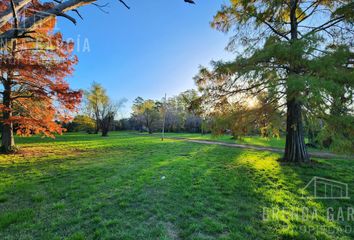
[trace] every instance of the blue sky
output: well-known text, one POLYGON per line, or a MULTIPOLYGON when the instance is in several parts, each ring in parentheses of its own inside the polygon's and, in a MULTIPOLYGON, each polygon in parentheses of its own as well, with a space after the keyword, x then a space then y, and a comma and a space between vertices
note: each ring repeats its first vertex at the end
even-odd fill
MULTIPOLYGON (((79 19, 76 26, 65 19, 59 19, 57 28, 62 32, 65 38, 72 38, 77 45, 76 54, 80 58, 74 76, 68 80, 73 88, 87 89, 93 81, 101 83, 107 90, 111 98, 117 101, 122 98, 129 99, 123 112, 125 116, 129 116, 131 103, 138 95, 144 98, 161 99, 166 92, 169 97, 195 86, 192 78, 198 71, 199 65, 208 65, 212 59, 231 58, 231 54, 225 51, 225 47, 228 41, 229 37, 222 33, 210 28, 210 21, 223 2, 218 0, 198 0, 196 5, 185 4, 182 0, 126 0, 132 9, 128 10, 116 1, 109 0, 108 14, 103 13, 97 8, 93 6, 88 6, 79 10, 84 20, 79 19)), ((101 5, 106 2, 100 1, 101 5)))

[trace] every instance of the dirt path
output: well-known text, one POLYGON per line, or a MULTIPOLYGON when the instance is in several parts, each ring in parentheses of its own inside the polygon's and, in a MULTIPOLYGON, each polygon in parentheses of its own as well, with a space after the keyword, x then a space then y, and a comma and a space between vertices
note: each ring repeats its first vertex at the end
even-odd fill
MULTIPOLYGON (((236 148, 249 149, 259 151, 268 151, 278 153, 284 153, 284 150, 282 149, 270 147, 265 147, 253 145, 240 144, 232 143, 227 143, 218 141, 206 140, 199 140, 187 138, 179 137, 168 137, 168 136, 164 139, 169 139, 178 140, 195 143, 212 145, 216 145, 230 147, 236 148)), ((341 159, 353 159, 354 157, 352 156, 339 155, 331 153, 325 152, 315 152, 311 151, 309 153, 311 157, 319 158, 334 159, 332 158, 341 159)), ((152 134, 154 135, 149 135, 152 137, 157 137, 159 136, 152 134)), ((142 136, 150 136, 145 134, 142 136)), ((137 135, 141 135, 143 134, 139 134, 137 135)))
MULTIPOLYGON (((214 141, 202 140, 197 140, 185 138, 172 138, 174 139, 181 140, 189 142, 204 144, 215 145, 237 148, 248 149, 259 151, 267 151, 279 153, 284 153, 284 150, 277 148, 268 147, 264 147, 252 145, 248 145, 232 143, 226 143, 214 141)), ((309 152, 309 153, 311 157, 322 158, 344 158, 346 159, 350 157, 344 156, 342 156, 331 153, 323 152, 309 152)), ((167 138, 171 139, 170 137, 167 138)))

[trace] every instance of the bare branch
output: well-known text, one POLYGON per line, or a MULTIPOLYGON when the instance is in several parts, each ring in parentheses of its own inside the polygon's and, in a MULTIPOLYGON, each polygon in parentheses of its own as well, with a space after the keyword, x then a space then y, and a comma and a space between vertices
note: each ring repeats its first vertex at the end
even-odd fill
POLYGON ((297 18, 298 19, 301 19, 300 21, 298 22, 300 23, 307 19, 309 17, 315 12, 318 7, 320 3, 320 1, 316 1, 314 2, 303 11, 297 18), (312 11, 308 14, 307 15, 306 13, 309 9, 313 8, 312 11), (306 14, 306 15, 303 19, 302 17, 302 20, 301 17, 306 14))
MULTIPOLYGON (((30 18, 26 18, 21 22, 17 23, 20 27, 21 25, 21 29, 11 29, 5 32, 0 32, 0 48, 3 48, 7 44, 9 40, 19 37, 25 37, 25 34, 39 26, 42 22, 46 21, 49 17, 56 16, 60 16, 65 17, 74 23, 76 23, 75 19, 64 13, 68 11, 75 10, 80 7, 96 2, 98 0, 66 0, 68 1, 52 0, 58 3, 58 4, 51 8, 47 10, 42 11, 34 16, 30 18)), ((12 14, 12 10, 10 9, 0 13, 0 27, 4 26, 7 23, 11 20, 12 14)), ((15 9, 17 11, 27 5, 32 0, 15 0, 14 2, 16 5, 15 9)), ((131 8, 122 0, 117 0, 120 2, 129 9, 131 8)), ((185 2, 194 4, 194 1, 190 0, 184 0, 185 2)))
MULTIPOLYGON (((0 13, 0 28, 10 21, 11 18, 13 17, 13 8, 10 8, 6 10, 5 11, 0 13)), ((30 2, 32 1, 30 0, 16 0, 14 1, 15 9, 14 9, 16 12, 18 11, 30 2)))
POLYGON ((107 12, 104 8, 105 8, 110 5, 108 4, 110 3, 103 4, 105 5, 101 5, 94 3, 91 4, 95 6, 98 8, 98 9, 104 13, 108 14, 108 10, 107 12))
POLYGON ((17 29, 18 29, 18 20, 16 6, 13 0, 11 0, 11 5, 14 21, 14 28, 17 29))
POLYGON ((72 17, 67 14, 63 13, 59 13, 55 15, 60 16, 65 18, 71 21, 72 23, 76 25, 76 23, 77 23, 75 18, 72 17))
POLYGON ((270 23, 266 21, 261 21, 268 26, 274 33, 283 38, 289 41, 290 41, 289 37, 285 35, 287 34, 283 33, 282 33, 275 29, 270 23))
POLYGON ((130 9, 130 7, 122 0, 117 0, 120 2, 128 9, 130 9))
POLYGON ((321 31, 326 30, 331 27, 334 26, 339 23, 343 21, 344 21, 345 17, 344 16, 340 16, 335 18, 334 18, 321 25, 317 27, 313 28, 313 30, 312 30, 305 35, 306 36, 316 33, 321 31))
POLYGON ((74 12, 83 20, 83 18, 79 11, 76 9, 71 10, 74 12))
POLYGON ((52 8, 45 11, 40 12, 40 14, 37 14, 33 17, 27 18, 19 24, 23 27, 21 29, 17 29, 17 35, 15 29, 8 30, 0 35, 0 47, 4 46, 10 39, 15 38, 22 35, 22 36, 27 32, 34 29, 43 22, 50 17, 55 16, 61 16, 65 17, 74 23, 76 23, 73 18, 63 13, 68 11, 76 9, 79 7, 87 5, 92 3, 97 0, 69 0, 55 6, 52 8))

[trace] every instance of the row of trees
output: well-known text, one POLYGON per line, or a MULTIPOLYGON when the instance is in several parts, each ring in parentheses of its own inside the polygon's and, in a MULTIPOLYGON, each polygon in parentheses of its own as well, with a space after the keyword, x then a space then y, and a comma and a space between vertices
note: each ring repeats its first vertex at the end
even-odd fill
POLYGON ((198 108, 200 107, 194 103, 200 99, 196 90, 188 90, 176 96, 167 99, 157 100, 150 100, 152 99, 145 100, 139 96, 134 100, 132 108, 132 116, 128 119, 124 119, 120 120, 120 129, 131 130, 147 131, 151 133, 155 131, 161 131, 163 126, 166 132, 200 132, 202 128, 202 115, 198 108))
MULTIPOLYGON (((275 122, 285 116, 285 128, 286 142, 284 160, 294 162, 308 162, 309 158, 304 140, 307 131, 310 139, 314 142, 342 149, 353 149, 353 62, 354 56, 352 50, 354 7, 352 0, 330 1, 315 0, 253 1, 231 1, 217 13, 211 26, 223 32, 235 31, 236 35, 231 40, 228 48, 240 52, 235 60, 227 62, 221 61, 213 62, 211 69, 202 68, 195 80, 203 97, 189 102, 196 103, 197 112, 181 110, 172 104, 170 110, 165 102, 148 101, 143 108, 137 107, 131 120, 136 122, 152 131, 152 117, 158 109, 162 112, 168 128, 177 130, 186 129, 187 115, 199 119, 199 129, 205 129, 208 125, 216 132, 229 129, 236 137, 247 132, 255 126, 265 135, 275 133, 282 125, 275 122), (261 108, 253 108, 245 102, 258 98, 261 108), (262 119, 272 123, 263 124, 262 119), (183 120, 175 122, 181 115, 183 120)), ((56 16, 62 16, 76 23, 75 19, 65 13, 96 1, 77 0, 42 2, 38 0, 0 0, 0 44, 1 58, 0 73, 2 88, 2 151, 10 152, 15 148, 13 135, 14 129, 20 134, 27 135, 40 133, 50 136, 63 131, 61 123, 69 121, 72 112, 76 110, 81 98, 82 92, 71 90, 64 78, 72 73, 77 60, 72 54, 73 44, 62 39, 61 34, 52 32, 56 16)), ((95 129, 103 129, 106 124, 111 125, 113 108, 106 107, 99 112, 94 110, 86 116, 95 119, 95 129)))
MULTIPOLYGON (((235 140, 250 135, 259 135, 263 137, 281 137, 286 135, 286 111, 285 104, 281 104, 272 98, 266 90, 255 95, 256 97, 231 101, 224 97, 224 102, 212 105, 204 95, 200 95, 196 90, 188 90, 174 97, 167 99, 158 100, 144 99, 140 97, 135 99, 132 108, 132 114, 130 118, 113 120, 125 100, 121 101, 117 104, 112 103, 105 90, 100 84, 94 83, 89 90, 85 92, 84 104, 81 113, 75 117, 73 121, 62 126, 69 131, 85 131, 89 133, 97 133, 102 130, 102 136, 107 136, 109 130, 129 130, 146 131, 150 133, 163 131, 171 132, 212 133, 215 135, 228 134, 232 135, 235 140)), ((352 140, 350 134, 344 135, 342 140, 337 139, 333 140, 332 135, 328 133, 328 123, 318 118, 310 118, 311 114, 305 111, 304 118, 304 135, 308 138, 310 147, 317 147, 321 146, 335 150, 348 150, 348 148, 341 148, 339 144, 352 144, 352 140)), ((344 126, 341 122, 337 122, 332 126, 344 126)), ((348 127, 348 122, 344 124, 348 127)))
POLYGON ((264 92, 255 99, 250 99, 251 104, 237 104, 235 103, 221 104, 218 109, 216 105, 212 110, 208 108, 209 105, 204 102, 204 96, 202 96, 195 90, 187 90, 174 97, 160 100, 145 100, 139 97, 134 100, 131 117, 127 119, 122 119, 116 124, 119 130, 129 130, 146 131, 150 133, 163 131, 168 132, 210 133, 211 131, 214 135, 229 133, 236 139, 248 135, 255 134, 259 134, 265 137, 279 137, 284 131, 284 113, 278 109, 277 103, 268 103, 269 100, 264 92))

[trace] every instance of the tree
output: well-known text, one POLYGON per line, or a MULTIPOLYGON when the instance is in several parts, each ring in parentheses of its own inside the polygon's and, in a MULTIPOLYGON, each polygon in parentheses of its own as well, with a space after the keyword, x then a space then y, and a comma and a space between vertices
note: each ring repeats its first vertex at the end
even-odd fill
POLYGON ((199 107, 196 103, 199 97, 196 90, 188 90, 183 92, 176 96, 169 98, 165 105, 166 111, 166 130, 174 132, 184 131, 191 132, 200 132, 201 124, 201 120, 200 116, 199 107))
POLYGON ((102 136, 105 137, 109 136, 108 135, 108 133, 114 121, 114 118, 118 110, 118 107, 114 104, 112 102, 109 102, 105 105, 100 109, 100 114, 102 117, 102 119, 100 120, 102 132, 102 136))
POLYGON ((142 105, 143 105, 144 99, 141 97, 137 97, 133 102, 133 104, 132 108, 133 112, 131 117, 131 121, 134 125, 135 130, 139 130, 141 133, 143 130, 144 122, 143 115, 142 115, 140 110, 142 105))
POLYGON ((149 134, 152 134, 154 129, 154 125, 160 118, 160 111, 161 105, 160 103, 150 99, 149 100, 145 100, 140 97, 138 97, 134 102, 132 109, 133 111, 133 117, 139 120, 142 125, 148 129, 149 134))
POLYGON ((93 83, 90 89, 90 90, 85 93, 86 105, 86 109, 88 113, 88 115, 95 119, 95 121, 96 125, 94 134, 98 134, 99 131, 101 127, 101 122, 104 116, 101 113, 106 114, 105 110, 109 104, 109 98, 107 94, 105 89, 99 84, 97 83, 93 83))
MULTIPOLYGON (((3 123, 2 134, 2 142, 1 147, 4 152, 10 152, 15 150, 14 131, 14 124, 16 127, 17 133, 21 135, 43 134, 46 136, 54 136, 53 133, 62 133, 61 122, 69 121, 71 117, 69 113, 74 112, 81 99, 81 92, 71 90, 65 78, 73 72, 74 66, 78 61, 76 57, 72 55, 73 49, 73 43, 64 41, 60 33, 52 33, 55 22, 53 18, 42 24, 42 28, 33 35, 38 41, 19 39, 12 40, 12 44, 1 50, 0 80, 3 88, 0 93, 2 97, 2 101, 0 105, 2 111, 1 122, 3 123)), ((34 7, 38 7, 34 0, 34 7)))
POLYGON ((280 132, 284 130, 284 124, 283 112, 281 106, 269 96, 269 94, 263 92, 263 93, 258 94, 255 105, 252 106, 256 125, 255 128, 258 129, 261 136, 266 138, 271 137, 280 137, 280 132))
POLYGON ((202 114, 202 110, 199 101, 198 91, 194 90, 187 90, 176 96, 171 97, 167 99, 163 98, 162 100, 145 100, 139 96, 134 100, 132 109, 133 113, 129 120, 129 124, 123 123, 130 129, 143 131, 145 127, 151 134, 155 130, 163 128, 167 132, 179 132, 183 131, 190 132, 200 132, 201 130, 202 120, 200 116, 202 114), (160 121, 164 119, 164 123, 160 121))
POLYGON ((86 115, 77 115, 74 119, 71 124, 73 125, 73 131, 84 131, 88 133, 92 133, 94 132, 96 128, 96 124, 95 120, 86 115))
POLYGON ((351 74, 345 74, 345 79, 349 84, 345 87, 342 81, 337 81, 322 74, 326 69, 318 63, 329 57, 336 56, 340 58, 340 70, 331 68, 334 72, 330 75, 351 71, 347 66, 352 60, 352 54, 348 46, 353 37, 353 1, 331 1, 313 0, 309 1, 295 0, 273 1, 232 1, 229 5, 224 5, 214 18, 211 26, 226 33, 234 29, 237 33, 231 40, 227 48, 241 50, 242 54, 233 61, 227 62, 214 62, 212 72, 203 67, 195 80, 206 96, 212 99, 222 101, 225 97, 239 100, 248 96, 253 96, 263 91, 267 91, 273 99, 284 102, 287 114, 286 127, 286 142, 284 160, 291 162, 308 162, 309 158, 304 141, 303 110, 310 99, 316 102, 316 106, 322 106, 329 92, 337 92, 333 89, 345 89, 346 94, 352 93, 353 79, 346 78, 351 74))
POLYGON ((245 102, 233 102, 225 98, 223 102, 213 107, 212 111, 207 114, 212 121, 211 127, 214 135, 221 135, 226 133, 230 133, 234 139, 242 139, 244 136, 258 134, 265 138, 272 137, 279 137, 282 126, 283 119, 282 114, 278 109, 278 105, 276 103, 270 102, 266 93, 260 93, 256 99, 251 99, 245 102))
POLYGON ((113 123, 115 117, 119 109, 123 106, 127 99, 123 99, 116 103, 115 103, 110 99, 102 85, 97 83, 93 83, 89 91, 85 93, 86 106, 85 107, 87 115, 94 119, 95 123, 95 134, 97 134, 101 129, 102 133, 103 138, 104 137, 108 136, 108 133, 113 123))

